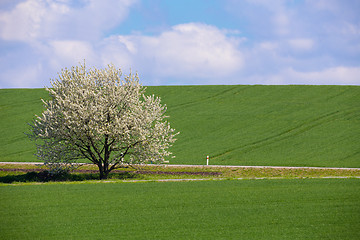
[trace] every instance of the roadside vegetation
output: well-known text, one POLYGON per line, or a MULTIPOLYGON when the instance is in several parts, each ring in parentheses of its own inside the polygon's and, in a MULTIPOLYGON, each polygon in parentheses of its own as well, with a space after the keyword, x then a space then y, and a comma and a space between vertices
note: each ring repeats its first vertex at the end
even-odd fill
MULTIPOLYGON (((187 167, 183 167, 168 165, 134 165, 136 166, 116 170, 110 174, 108 180, 116 182, 121 181, 162 180, 194 180, 198 179, 207 180, 244 179, 273 178, 289 179, 298 178, 342 178, 360 178, 360 169, 333 169, 311 168, 267 168, 239 167, 212 167, 207 166, 187 167)), ((69 173, 51 174, 44 165, 40 165, 36 166, 27 164, 0 164, 0 184, 10 184, 45 182, 68 182, 91 181, 98 182, 99 176, 96 166, 88 165, 83 165, 69 173)))

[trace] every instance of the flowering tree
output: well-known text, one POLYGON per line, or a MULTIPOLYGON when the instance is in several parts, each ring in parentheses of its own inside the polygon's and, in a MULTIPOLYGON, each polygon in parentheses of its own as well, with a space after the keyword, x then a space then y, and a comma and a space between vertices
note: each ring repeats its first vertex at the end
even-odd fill
POLYGON ((42 100, 46 110, 30 124, 31 130, 30 137, 34 140, 42 140, 38 146, 37 157, 55 170, 60 167, 70 168, 76 159, 87 159, 99 167, 100 179, 106 179, 111 170, 127 165, 152 162, 157 163, 163 162, 166 156, 172 155, 167 149, 175 142, 176 132, 165 119, 166 105, 161 105, 159 97, 144 95, 145 88, 140 85, 138 75, 130 74, 122 79, 121 69, 116 69, 112 64, 101 70, 93 68, 87 71, 84 64, 70 69, 63 69, 59 75, 59 78, 51 81, 52 88, 46 88, 50 95, 50 100, 46 101, 42 100))

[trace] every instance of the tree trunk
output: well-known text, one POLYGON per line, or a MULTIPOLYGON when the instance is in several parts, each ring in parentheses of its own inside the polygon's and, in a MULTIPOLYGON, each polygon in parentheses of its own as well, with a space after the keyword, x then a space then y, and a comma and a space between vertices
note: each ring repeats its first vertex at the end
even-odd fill
MULTIPOLYGON (((99 166, 100 174, 100 179, 107 179, 109 174, 111 170, 110 168, 109 170, 109 160, 110 154, 108 140, 108 135, 105 135, 104 156, 103 161, 100 161, 101 169, 99 166)), ((108 122, 110 122, 110 117, 108 114, 108 122)))
POLYGON ((99 163, 98 165, 100 176, 100 180, 107 179, 110 172, 109 166, 107 162, 103 162, 105 163, 99 163))
POLYGON ((101 172, 100 173, 100 180, 103 180, 108 178, 109 172, 105 172, 107 171, 103 172, 105 171, 101 172))
POLYGON ((98 165, 100 177, 100 180, 105 179, 106 179, 105 176, 104 168, 101 162, 99 162, 98 165))

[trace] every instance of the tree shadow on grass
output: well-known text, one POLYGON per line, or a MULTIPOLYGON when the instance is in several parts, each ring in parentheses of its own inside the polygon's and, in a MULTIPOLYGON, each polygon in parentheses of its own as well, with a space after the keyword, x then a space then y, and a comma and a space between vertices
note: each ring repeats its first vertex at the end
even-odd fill
MULTIPOLYGON (((43 171, 39 172, 31 171, 33 172, 22 173, 11 175, 4 176, 0 177, 0 183, 4 183, 27 182, 56 182, 75 181, 96 180, 100 179, 98 173, 72 173, 52 174, 47 171, 43 171)), ((138 177, 138 174, 131 172, 123 172, 119 173, 110 173, 108 179, 119 179, 123 180, 128 179, 132 179, 138 177)))

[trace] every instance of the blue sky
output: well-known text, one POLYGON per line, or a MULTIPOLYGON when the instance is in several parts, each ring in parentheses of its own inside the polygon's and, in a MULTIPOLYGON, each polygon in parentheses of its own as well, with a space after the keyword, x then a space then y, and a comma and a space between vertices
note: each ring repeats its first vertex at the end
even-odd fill
POLYGON ((101 68, 112 62, 126 74, 131 70, 138 72, 143 85, 188 85, 217 84, 270 84, 360 85, 360 1, 356 0, 184 0, 84 0, 77 1, 64 0, 1 0, 0 5, 0 88, 31 88, 49 86, 50 79, 56 78, 58 73, 62 68, 76 65, 86 59, 86 65, 101 68))

